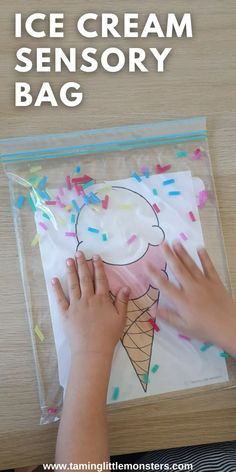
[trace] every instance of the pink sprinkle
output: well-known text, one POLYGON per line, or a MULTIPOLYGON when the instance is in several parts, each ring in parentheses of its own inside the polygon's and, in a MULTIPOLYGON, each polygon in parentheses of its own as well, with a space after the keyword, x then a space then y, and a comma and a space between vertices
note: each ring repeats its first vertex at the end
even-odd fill
POLYGON ((156 203, 154 203, 153 206, 153 208, 157 214, 160 212, 160 209, 156 203))
POLYGON ((187 336, 183 335, 179 333, 178 335, 179 337, 180 338, 187 341, 191 341, 191 338, 187 336))
POLYGON ((157 171, 158 174, 166 172, 171 169, 171 164, 165 165, 167 166, 162 166, 158 164, 157 165, 156 167, 157 171))
POLYGON ((57 202, 53 200, 48 200, 50 201, 45 201, 45 204, 49 206, 54 205, 58 204, 57 203, 57 202))
POLYGON ((64 191, 63 187, 60 187, 59 190, 59 195, 64 196, 64 191))
POLYGON ((108 207, 109 197, 107 194, 104 199, 102 201, 102 207, 103 209, 107 209, 108 207))
POLYGON ((202 190, 204 191, 200 191, 198 197, 198 207, 201 209, 205 207, 206 202, 208 198, 208 191, 206 190, 202 190))
POLYGON ((192 222, 195 222, 196 220, 195 216, 191 210, 189 213, 188 212, 190 218, 192 222))
POLYGON ((49 407, 48 409, 48 413, 51 414, 55 414, 57 412, 57 408, 53 407, 49 407))
POLYGON ((80 195, 80 186, 79 185, 75 183, 74 186, 75 191, 78 196, 80 195))
POLYGON ((72 183, 77 183, 81 184, 86 183, 92 180, 93 180, 90 176, 86 175, 82 176, 84 177, 80 177, 72 178, 72 183))
POLYGON ((185 233, 181 232, 179 235, 182 239, 183 240, 185 241, 189 239, 188 238, 185 233))
POLYGON ((155 331, 158 332, 160 331, 160 328, 159 327, 151 317, 148 321, 152 326, 155 331))
POLYGON ((70 176, 68 176, 70 175, 66 176, 65 180, 67 185, 68 190, 71 190, 72 188, 70 176))
POLYGON ((65 232, 65 236, 70 237, 76 237, 76 233, 74 232, 65 232))
POLYGON ((39 222, 39 225, 45 230, 49 229, 48 228, 46 224, 42 222, 39 222))
POLYGON ((201 159, 202 155, 202 152, 200 148, 196 148, 198 149, 195 149, 192 155, 192 159, 194 160, 198 160, 201 159))
POLYGON ((127 240, 127 244, 129 245, 133 243, 137 238, 138 237, 134 234, 127 240))
POLYGON ((64 208, 65 206, 65 204, 61 201, 60 197, 57 196, 56 199, 57 203, 60 208, 64 208))

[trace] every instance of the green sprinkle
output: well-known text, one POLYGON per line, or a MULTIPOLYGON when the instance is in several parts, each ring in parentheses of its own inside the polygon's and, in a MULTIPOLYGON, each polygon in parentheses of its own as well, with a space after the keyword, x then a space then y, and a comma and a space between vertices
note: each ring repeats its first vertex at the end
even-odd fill
POLYGON ((228 353, 224 352, 221 352, 220 355, 220 357, 227 359, 231 357, 228 353))
POLYGON ((176 153, 176 157, 186 157, 188 154, 188 152, 184 151, 177 151, 176 153))
POLYGON ((201 352, 205 352, 207 350, 214 345, 210 343, 205 343, 200 347, 200 350, 201 352))
POLYGON ((152 373, 156 373, 158 370, 160 366, 157 364, 156 364, 152 367, 151 371, 152 373))
POLYGON ((90 187, 90 186, 95 184, 95 182, 96 181, 93 180, 89 181, 85 183, 82 184, 82 187, 85 189, 89 187, 90 187))
POLYGON ((36 208, 32 198, 31 195, 28 195, 28 199, 29 203, 30 206, 32 211, 35 212, 36 212, 36 208))
POLYGON ((71 224, 75 224, 76 219, 76 215, 75 214, 71 214, 71 224))
POLYGON ((149 377, 147 373, 146 373, 144 374, 143 375, 143 383, 147 385, 149 382, 149 377))
POLYGON ((158 189, 154 188, 152 190, 153 195, 157 196, 158 194, 157 190, 158 189))
POLYGON ((107 234, 105 233, 102 234, 102 239, 103 241, 107 241, 108 237, 107 239, 107 234))
POLYGON ((50 218, 46 213, 42 213, 42 216, 47 219, 50 220, 50 218))
POLYGON ((120 391, 119 387, 115 387, 113 390, 112 396, 111 400, 113 401, 117 401, 119 396, 120 391))
POLYGON ((41 342, 43 342, 45 338, 44 335, 38 325, 36 325, 34 329, 35 333, 41 342))

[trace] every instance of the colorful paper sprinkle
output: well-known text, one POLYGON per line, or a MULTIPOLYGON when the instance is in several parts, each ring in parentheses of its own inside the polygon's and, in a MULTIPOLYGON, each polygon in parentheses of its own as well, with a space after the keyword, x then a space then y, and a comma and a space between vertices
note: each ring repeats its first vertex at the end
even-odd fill
POLYGON ((70 204, 66 204, 68 205, 64 206, 64 210, 68 212, 71 212, 72 210, 72 206, 70 204))
POLYGON ((83 195, 83 200, 86 205, 88 205, 90 203, 89 198, 87 195, 83 195))
POLYGON ((109 199, 109 195, 105 195, 105 197, 102 201, 102 207, 103 209, 107 209, 108 207, 109 199))
POLYGON ((49 206, 55 206, 57 203, 57 201, 53 200, 49 200, 45 201, 45 204, 49 206))
POLYGON ((153 206, 153 208, 157 214, 160 212, 160 209, 156 203, 154 203, 153 206))
POLYGON ((75 202, 77 201, 73 199, 71 202, 75 211, 78 213, 80 212, 80 208, 77 202, 75 202))
POLYGON ((202 158, 202 152, 200 148, 196 148, 198 149, 195 149, 192 155, 192 159, 194 160, 198 160, 202 158))
POLYGON ((157 364, 156 364, 151 368, 151 372, 154 373, 156 373, 159 369, 160 366, 157 364))
POLYGON ((30 207, 33 212, 36 212, 36 208, 33 200, 31 196, 32 195, 28 195, 28 200, 30 207))
POLYGON ((102 239, 103 241, 107 241, 108 240, 107 235, 108 234, 104 233, 102 235, 102 239))
POLYGON ((44 213, 46 212, 42 213, 42 216, 47 219, 50 220, 50 216, 46 213, 44 213))
POLYGON ((228 353, 224 352, 220 352, 220 357, 227 359, 231 357, 228 353))
POLYGON ((120 391, 119 387, 115 387, 113 390, 112 396, 111 400, 113 401, 117 401, 119 397, 120 391))
POLYGON ((181 194, 181 192, 179 191, 172 191, 168 192, 168 195, 171 196, 177 196, 181 194))
POLYGON ((71 223, 71 224, 75 224, 76 219, 76 215, 75 214, 71 214, 71 221, 70 219, 71 223))
POLYGON ((70 237, 76 237, 76 233, 74 232, 65 232, 65 236, 70 237))
POLYGON ((81 170, 80 166, 79 165, 75 167, 75 172, 79 174, 81 170))
POLYGON ((64 196, 64 189, 62 186, 58 188, 60 189, 57 191, 59 191, 59 195, 62 196, 64 196))
POLYGON ((181 232, 179 235, 180 237, 183 241, 187 241, 188 239, 187 235, 185 233, 181 232))
POLYGON ((90 176, 86 175, 82 176, 84 177, 76 177, 71 179, 72 184, 73 183, 84 184, 90 182, 88 181, 93 181, 94 183, 94 181, 90 176))
POLYGON ((70 176, 68 174, 65 178, 66 183, 68 190, 71 190, 72 189, 71 180, 70 176))
POLYGON ((196 221, 196 218, 192 211, 191 210, 188 214, 191 221, 194 222, 196 221))
POLYGON ((142 379, 144 384, 146 384, 146 385, 150 382, 149 377, 147 373, 143 374, 143 379, 142 379))
POLYGON ((18 200, 17 198, 17 203, 16 205, 18 209, 22 209, 23 205, 24 205, 25 199, 24 195, 19 195, 18 200))
POLYGON ((162 184, 165 186, 168 185, 175 183, 175 179, 170 179, 168 180, 164 180, 162 184))
POLYGON ((48 411, 49 414, 55 414, 57 412, 58 408, 54 407, 49 407, 47 411, 48 411))
POLYGON ((45 338, 44 335, 38 325, 36 325, 34 329, 34 331, 37 336, 41 342, 43 342, 45 338))
POLYGON ((87 182, 82 184, 83 188, 84 189, 85 189, 95 184, 95 180, 91 180, 87 182))
POLYGON ((141 170, 143 175, 147 178, 151 177, 150 176, 150 171, 148 167, 147 166, 143 166, 141 170))
POLYGON ((209 343, 203 343, 201 347, 200 346, 200 351, 203 352, 204 352, 209 349, 209 348, 213 346, 213 344, 209 343))
POLYGON ((43 222, 39 222, 39 226, 43 228, 45 231, 48 230, 48 226, 44 223, 43 222))
POLYGON ((137 239, 137 235, 136 234, 132 234, 134 235, 131 235, 129 239, 127 240, 127 244, 130 245, 131 244, 137 239))
POLYGON ((112 190, 112 186, 104 186, 97 190, 97 193, 104 193, 108 192, 112 190))
POLYGON ((168 164, 164 166, 162 166, 158 164, 157 163, 156 169, 158 174, 166 172, 171 169, 171 164, 168 164))
POLYGON ((38 244, 40 239, 40 235, 37 233, 36 233, 31 243, 31 246, 34 247, 38 244))
POLYGON ((124 210, 128 210, 132 208, 133 208, 133 204, 128 204, 129 203, 125 204, 122 204, 118 206, 119 209, 124 210))
POLYGON ((156 188, 153 188, 152 191, 153 195, 157 196, 158 194, 158 192, 156 188))
POLYGON ((96 228, 90 227, 88 227, 88 230, 89 232, 98 234, 99 232, 100 231, 96 228))
POLYGON ((151 317, 148 321, 152 326, 155 331, 158 332, 160 331, 160 329, 158 325, 156 323, 151 317))
POLYGON ((180 338, 187 341, 191 341, 191 338, 185 335, 183 335, 179 333, 178 336, 180 338))
POLYGON ((33 173, 38 172, 43 168, 40 166, 32 166, 30 169, 30 173, 33 173))
POLYGON ((178 158, 185 157, 188 155, 188 152, 184 151, 177 151, 176 154, 177 159, 178 158))
POLYGON ((141 181, 142 183, 142 179, 135 171, 134 173, 133 171, 132 176, 136 181, 140 183, 141 181))
POLYGON ((60 197, 57 196, 56 199, 56 201, 59 207, 61 208, 65 208, 65 204, 61 201, 60 197))
POLYGON ((46 185, 47 181, 47 177, 45 176, 43 176, 39 183, 39 187, 40 189, 44 189, 46 185))
POLYGON ((93 204, 97 205, 95 204, 100 204, 101 202, 100 198, 93 192, 90 192, 89 195, 90 200, 93 204))
POLYGON ((204 191, 200 191, 198 197, 198 206, 201 210, 202 209, 204 208, 208 198, 208 191, 206 190, 202 190, 204 191))

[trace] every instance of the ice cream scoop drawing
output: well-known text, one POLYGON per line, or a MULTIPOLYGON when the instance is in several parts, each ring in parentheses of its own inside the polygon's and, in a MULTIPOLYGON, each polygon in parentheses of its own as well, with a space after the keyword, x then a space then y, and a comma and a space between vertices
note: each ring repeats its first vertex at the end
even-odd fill
POLYGON ((107 194, 108 205, 106 209, 99 205, 84 205, 79 213, 76 224, 76 231, 78 242, 78 246, 84 253, 88 261, 96 254, 100 254, 105 264, 105 270, 108 277, 111 293, 114 298, 119 290, 123 285, 130 286, 130 297, 126 325, 121 340, 142 387, 146 393, 147 389, 154 334, 154 328, 149 319, 155 320, 160 293, 157 287, 152 287, 146 270, 147 262, 152 262, 165 276, 166 264, 159 246, 165 237, 163 230, 160 228, 158 218, 151 204, 141 194, 124 187, 112 186, 107 194))

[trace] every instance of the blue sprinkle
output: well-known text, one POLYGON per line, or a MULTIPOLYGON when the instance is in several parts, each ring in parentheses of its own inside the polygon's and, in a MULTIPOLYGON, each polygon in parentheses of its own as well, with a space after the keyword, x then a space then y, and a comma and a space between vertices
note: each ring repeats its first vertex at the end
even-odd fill
POLYGON ((181 192, 179 191, 172 191, 168 192, 168 195, 171 196, 176 196, 181 194, 181 192))
POLYGON ((23 195, 20 195, 18 198, 16 206, 18 206, 16 207, 20 209, 22 208, 24 204, 25 198, 23 195))
POLYGON ((42 198, 46 200, 51 200, 51 198, 48 194, 48 193, 39 189, 36 189, 37 194, 42 198))
POLYGON ((150 177, 150 170, 147 168, 146 167, 144 174, 145 177, 148 178, 150 177))
POLYGON ((47 182, 47 177, 45 176, 43 176, 39 183, 39 185, 38 185, 40 189, 43 189, 45 186, 47 182))
POLYGON ((220 357, 227 359, 231 357, 228 353, 224 352, 221 352, 220 355, 220 357))
POLYGON ((81 170, 80 166, 76 166, 75 168, 75 172, 79 174, 81 170))
POLYGON ((92 203, 99 204, 101 203, 101 201, 97 195, 92 192, 90 192, 89 194, 90 200, 91 198, 92 203))
POLYGON ((166 186, 164 185, 169 185, 175 183, 175 179, 171 179, 163 181, 163 185, 166 186))
POLYGON ((85 195, 86 196, 83 196, 84 203, 87 205, 89 204, 89 197, 85 195))
POLYGON ((99 232, 99 230, 95 228, 89 227, 88 226, 88 231, 94 233, 98 234, 99 232))
POLYGON ((177 151, 176 153, 176 157, 179 157, 177 158, 182 157, 186 157, 188 154, 188 152, 184 151, 177 151))
POLYGON ((200 350, 201 352, 205 352, 207 350, 214 345, 210 343, 205 343, 200 347, 200 350))
POLYGON ((115 387, 113 391, 111 400, 113 401, 117 401, 119 396, 120 391, 119 387, 115 387))
POLYGON ((142 182, 142 180, 140 176, 135 172, 132 173, 132 177, 134 177, 138 182, 142 182))
POLYGON ((75 211, 78 213, 80 212, 80 208, 76 201, 74 200, 71 201, 71 202, 73 206, 75 211))

